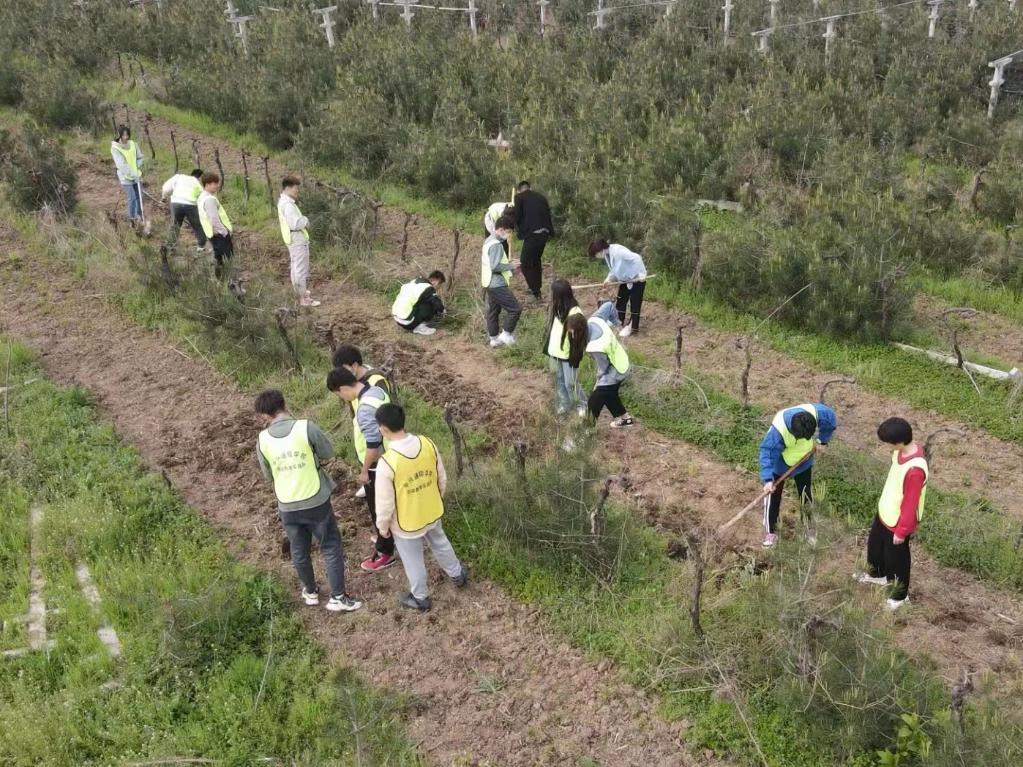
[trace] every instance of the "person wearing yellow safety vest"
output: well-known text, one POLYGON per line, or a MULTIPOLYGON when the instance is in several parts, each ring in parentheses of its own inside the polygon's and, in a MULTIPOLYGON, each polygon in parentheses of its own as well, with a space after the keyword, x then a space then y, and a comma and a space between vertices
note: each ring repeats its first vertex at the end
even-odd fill
MULTIPOLYGON (((759 452, 760 478, 764 485, 765 496, 763 521, 765 529, 764 547, 773 547, 777 541, 777 525, 785 482, 778 479, 793 467, 798 467, 792 472, 803 514, 809 514, 808 504, 813 502, 812 481, 812 468, 814 464, 815 434, 817 445, 823 446, 829 443, 837 426, 837 417, 833 409, 822 403, 800 405, 780 411, 776 414, 760 445, 759 452)), ((811 545, 817 543, 812 521, 806 516, 807 537, 811 545)))
POLYGON ((128 219, 132 225, 136 225, 142 220, 143 210, 141 195, 141 170, 144 163, 144 159, 141 151, 137 144, 131 138, 131 132, 129 128, 123 125, 118 128, 117 139, 111 142, 111 154, 116 168, 117 176, 125 195, 127 201, 128 219))
POLYGON ((433 335, 437 330, 426 323, 443 316, 445 309, 443 302, 438 294, 438 290, 446 281, 445 275, 440 270, 434 270, 426 279, 418 278, 402 285, 392 305, 392 315, 396 323, 405 330, 421 335, 433 335))
POLYGON ((878 510, 867 540, 868 573, 856 573, 856 578, 860 583, 893 586, 886 604, 889 610, 896 610, 909 602, 909 592, 911 563, 910 540, 923 516, 929 470, 924 448, 914 442, 912 427, 905 419, 894 417, 886 420, 878 427, 877 434, 881 442, 893 448, 889 472, 878 503, 878 510))
POLYGON ((161 192, 161 200, 166 201, 170 196, 171 210, 171 222, 167 245, 173 246, 177 239, 182 223, 187 221, 195 236, 199 251, 204 247, 208 238, 199 219, 198 200, 203 190, 201 179, 204 173, 199 169, 195 169, 189 174, 177 173, 164 182, 161 192))
POLYGON ((402 606, 424 612, 431 608, 424 554, 424 543, 429 546, 437 562, 456 587, 465 587, 468 581, 465 568, 456 555, 442 527, 442 520, 447 477, 440 453, 435 443, 425 437, 405 432, 405 411, 395 404, 385 404, 378 408, 375 416, 383 438, 388 446, 378 465, 376 488, 376 524, 381 536, 392 538, 399 554, 409 583, 409 592, 400 597, 399 602, 402 606))
POLYGON ((313 299, 307 287, 310 273, 310 252, 309 248, 308 219, 302 215, 296 201, 300 194, 301 178, 290 174, 282 179, 282 193, 278 201, 278 219, 283 240, 288 249, 290 260, 290 277, 301 306, 310 307, 320 306, 320 302, 313 299))
POLYGON ((352 371, 345 367, 337 367, 330 371, 327 378, 327 388, 341 399, 352 404, 354 415, 352 419, 354 444, 360 468, 359 484, 365 487, 372 532, 375 536, 373 555, 362 562, 360 567, 367 572, 376 572, 389 567, 395 563, 393 539, 380 535, 376 527, 375 488, 378 461, 385 446, 375 415, 379 407, 390 402, 390 396, 380 386, 370 386, 358 379, 352 371))
MULTIPOLYGON (((630 362, 626 351, 613 331, 618 322, 614 304, 608 301, 602 304, 586 323, 585 350, 594 360, 596 367, 596 384, 589 397, 588 406, 590 416, 596 422, 605 406, 613 417, 611 428, 621 428, 633 425, 636 421, 628 412, 620 397, 620 388, 630 370, 630 362)), ((567 321, 570 339, 570 363, 583 355, 575 348, 583 334, 575 330, 577 326, 581 327, 582 317, 570 316, 567 321)))
POLYGON ((222 275, 224 261, 233 257, 232 223, 216 194, 220 186, 220 177, 215 171, 203 174, 201 181, 203 190, 198 199, 198 209, 200 221, 203 231, 211 243, 215 260, 215 274, 219 279, 222 275))
MULTIPOLYGON (((494 236, 496 223, 501 217, 506 215, 513 219, 514 217, 514 207, 511 203, 500 201, 490 205, 484 215, 484 237, 494 236)), ((503 244, 506 255, 510 253, 510 246, 508 240, 504 239, 503 244)))
POLYGON ((509 286, 510 276, 516 268, 509 258, 504 245, 514 229, 514 220, 508 216, 502 216, 496 221, 494 233, 483 242, 481 257, 481 284, 485 294, 486 304, 486 323, 491 349, 514 344, 515 339, 513 334, 523 309, 509 286), (505 316, 502 329, 500 316, 503 309, 505 316))
POLYGON ((363 604, 349 595, 345 587, 345 567, 341 537, 331 506, 330 496, 336 484, 322 467, 322 462, 333 456, 333 447, 324 433, 314 422, 296 419, 288 412, 283 394, 277 390, 265 390, 255 399, 255 409, 265 428, 260 432, 257 442, 257 458, 264 477, 272 482, 278 503, 279 514, 290 544, 293 565, 302 583, 302 597, 305 605, 319 605, 319 593, 310 557, 311 541, 314 537, 319 543, 326 570, 331 593, 326 609, 334 612, 350 612, 360 608, 363 604))
POLYGON ((573 367, 570 361, 570 341, 566 324, 570 316, 585 316, 579 306, 569 282, 563 279, 556 279, 551 286, 551 312, 545 336, 546 341, 545 352, 549 358, 555 381, 556 415, 561 416, 575 409, 581 418, 588 412, 581 386, 578 379, 579 359, 573 367))

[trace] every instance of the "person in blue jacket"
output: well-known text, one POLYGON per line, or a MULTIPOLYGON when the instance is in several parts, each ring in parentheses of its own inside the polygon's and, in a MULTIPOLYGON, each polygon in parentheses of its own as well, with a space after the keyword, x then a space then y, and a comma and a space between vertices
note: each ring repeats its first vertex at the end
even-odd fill
MULTIPOLYGON (((829 443, 837 426, 837 418, 834 410, 822 403, 805 404, 779 411, 775 416, 759 448, 760 479, 764 482, 765 501, 764 506, 764 524, 765 530, 764 547, 773 547, 777 541, 776 529, 779 515, 784 484, 779 478, 794 466, 799 466, 793 475, 800 501, 801 507, 813 502, 812 485, 813 452, 815 441, 822 446, 829 443)), ((812 545, 817 541, 811 525, 807 536, 812 545)))

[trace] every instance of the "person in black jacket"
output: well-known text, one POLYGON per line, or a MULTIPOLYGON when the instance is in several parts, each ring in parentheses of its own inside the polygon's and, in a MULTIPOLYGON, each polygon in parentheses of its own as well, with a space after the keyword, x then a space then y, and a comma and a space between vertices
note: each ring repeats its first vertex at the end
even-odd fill
POLYGON ((530 302, 536 303, 541 300, 542 277, 542 267, 541 260, 548 239, 555 235, 550 209, 547 199, 541 194, 532 190, 528 181, 521 181, 518 186, 518 192, 515 197, 515 221, 518 237, 523 242, 520 255, 521 269, 531 295, 530 302))

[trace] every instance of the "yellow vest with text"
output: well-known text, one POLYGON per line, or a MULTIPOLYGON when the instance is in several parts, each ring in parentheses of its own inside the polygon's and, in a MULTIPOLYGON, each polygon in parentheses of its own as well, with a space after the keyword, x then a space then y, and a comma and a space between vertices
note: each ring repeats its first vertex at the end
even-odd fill
POLYGON ((313 497, 320 491, 320 481, 318 463, 308 438, 308 420, 296 420, 288 436, 282 437, 273 437, 267 428, 260 433, 258 440, 260 452, 270 466, 275 494, 280 503, 296 503, 313 497))
MULTIPOLYGON (((283 240, 286 245, 291 246, 293 238, 291 230, 284 215, 281 203, 279 201, 278 206, 278 215, 280 228, 283 240)), ((308 241, 308 231, 304 227, 301 231, 308 241)), ((296 210, 299 210, 299 216, 302 212, 298 209, 296 203, 296 210)))
POLYGON ((178 179, 174 184, 171 196, 172 202, 176 198, 182 200, 186 200, 195 205, 204 191, 204 190, 199 180, 190 175, 178 174, 178 179))
POLYGON ((123 147, 116 141, 112 143, 112 148, 123 156, 127 163, 129 168, 136 177, 140 176, 138 164, 138 152, 136 143, 132 140, 129 140, 127 148, 123 147))
POLYGON ((415 305, 426 291, 433 286, 428 282, 413 281, 402 285, 401 289, 392 306, 392 315, 402 320, 406 320, 410 319, 413 313, 415 305))
POLYGON ((926 493, 926 483, 929 476, 929 469, 926 459, 922 457, 916 457, 903 464, 899 464, 899 451, 893 451, 891 467, 884 486, 878 505, 878 511, 880 519, 885 526, 891 529, 895 528, 901 515, 901 508, 904 492, 904 481, 909 471, 914 468, 923 470, 925 477, 925 483, 922 489, 916 515, 918 523, 922 518, 924 509, 926 493))
POLYGON ((370 406, 374 411, 381 406, 390 402, 390 398, 385 390, 383 398, 365 395, 359 398, 353 405, 353 439, 359 463, 363 463, 368 449, 366 439, 358 423, 358 410, 364 405, 370 406))
MULTIPOLYGON (((552 322, 547 349, 547 354, 554 358, 562 360, 569 360, 570 350, 569 340, 564 332, 564 325, 558 317, 554 316, 552 322)), ((577 306, 571 308, 568 313, 568 317, 576 314, 583 315, 583 311, 577 306)))
MULTIPOLYGON (((488 288, 495 273, 491 269, 489 257, 489 249, 491 242, 503 243, 495 237, 493 238, 488 237, 484 242, 482 250, 481 273, 481 284, 483 288, 488 288)), ((502 246, 501 265, 510 264, 508 253, 504 251, 502 246)))
POLYGON ((607 355, 611 363, 618 372, 624 375, 628 372, 630 365, 627 353, 615 334, 609 323, 598 317, 591 317, 589 321, 597 324, 603 330, 600 338, 587 342, 586 353, 603 353, 607 355))
POLYGON ((197 201, 198 213, 203 231, 208 238, 213 237, 214 233, 212 221, 205 209, 205 202, 210 199, 216 200, 218 210, 218 216, 229 234, 233 231, 233 226, 225 210, 217 197, 203 190, 197 201))
MULTIPOLYGON (((785 464, 790 467, 796 465, 813 450, 814 444, 813 438, 807 439, 798 439, 791 432, 785 422, 784 417, 785 410, 778 411, 771 424, 781 435, 785 446, 782 453, 782 457, 785 464)), ((815 406, 811 404, 803 404, 796 407, 812 415, 817 419, 817 412, 815 406)))
POLYGON ((437 469, 438 459, 436 445, 426 437, 419 437, 420 449, 416 457, 410 458, 392 449, 387 450, 382 458, 394 472, 393 482, 395 495, 395 518, 400 529, 405 532, 416 532, 440 519, 444 510, 437 469))

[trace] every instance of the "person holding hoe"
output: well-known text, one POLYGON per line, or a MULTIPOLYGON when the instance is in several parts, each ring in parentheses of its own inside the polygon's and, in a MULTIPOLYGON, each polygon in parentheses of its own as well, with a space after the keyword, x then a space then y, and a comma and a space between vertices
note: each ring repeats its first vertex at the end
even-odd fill
POLYGON ((117 137, 111 144, 111 153, 115 166, 118 179, 121 185, 127 201, 127 214, 129 222, 134 228, 144 221, 143 214, 141 179, 141 170, 144 163, 144 158, 138 145, 132 140, 130 128, 123 125, 118 128, 117 137))
POLYGON ((618 294, 616 304, 619 322, 622 326, 619 335, 624 338, 639 332, 643 298, 647 273, 642 256, 617 243, 610 243, 605 239, 598 239, 591 242, 588 251, 591 257, 602 259, 607 266, 609 271, 604 284, 618 284, 618 294), (625 323, 627 306, 631 311, 630 324, 625 323))
POLYGON ((385 404, 377 408, 375 417, 383 438, 388 446, 378 465, 376 487, 376 526, 381 537, 392 539, 401 559, 409 584, 409 591, 398 600, 402 606, 424 612, 431 609, 424 555, 424 544, 428 545, 438 563, 454 584, 460 588, 467 585, 467 575, 442 527, 447 477, 439 450, 429 438, 408 433, 405 429, 405 412, 399 405, 385 404))
POLYGON ((911 565, 910 541, 923 515, 929 471, 928 463, 923 448, 913 441, 913 429, 904 418, 894 417, 886 420, 878 426, 877 435, 881 442, 892 448, 890 469, 878 503, 878 510, 867 540, 867 553, 868 572, 857 573, 855 577, 860 583, 893 586, 885 605, 893 612, 908 603, 911 565))
MULTIPOLYGON (((806 511, 806 505, 813 502, 812 469, 817 448, 828 444, 837 426, 837 418, 834 410, 822 403, 800 405, 777 412, 761 443, 759 453, 760 477, 764 485, 764 547, 773 547, 777 541, 777 527, 786 475, 794 479, 802 510, 806 511)), ((810 520, 806 518, 809 542, 814 545, 817 539, 810 520)))

